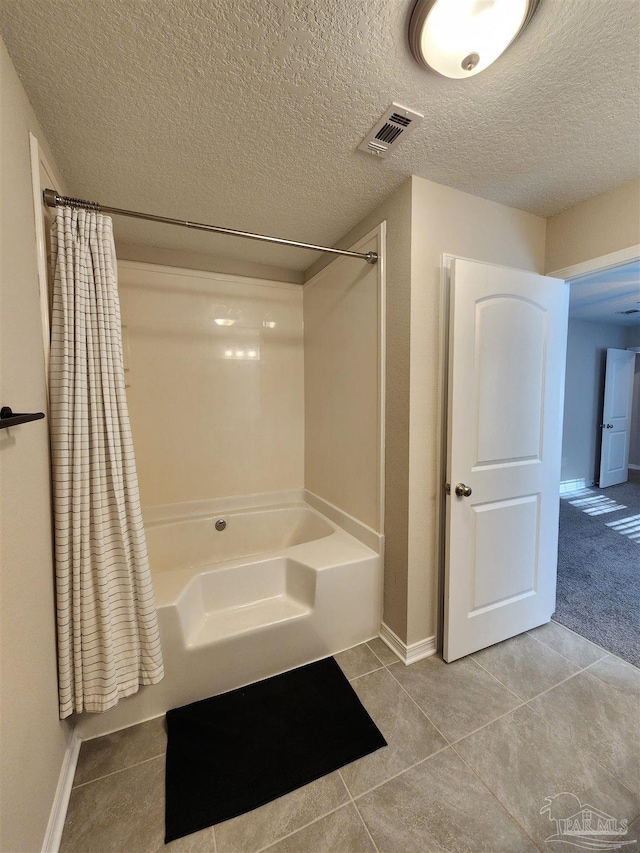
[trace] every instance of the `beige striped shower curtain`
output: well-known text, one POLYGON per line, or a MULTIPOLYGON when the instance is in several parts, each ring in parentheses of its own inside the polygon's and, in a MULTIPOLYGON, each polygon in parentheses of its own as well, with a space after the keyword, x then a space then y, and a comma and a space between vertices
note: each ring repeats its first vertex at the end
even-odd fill
POLYGON ((50 372, 50 406, 55 534, 59 694, 61 719, 81 711, 100 712, 108 709, 143 685, 156 683, 164 676, 156 612, 143 525, 125 388, 115 254, 111 219, 94 211, 59 207, 51 233, 54 286, 50 372))

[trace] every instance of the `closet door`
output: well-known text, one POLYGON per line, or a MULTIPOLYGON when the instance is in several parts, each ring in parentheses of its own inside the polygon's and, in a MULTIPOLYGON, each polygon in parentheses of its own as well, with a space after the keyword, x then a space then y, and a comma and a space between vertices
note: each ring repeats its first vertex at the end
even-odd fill
POLYGON ((628 466, 634 374, 636 352, 609 348, 606 357, 604 401, 602 421, 600 425, 602 432, 601 456, 599 482, 600 488, 626 482, 628 478, 628 466))

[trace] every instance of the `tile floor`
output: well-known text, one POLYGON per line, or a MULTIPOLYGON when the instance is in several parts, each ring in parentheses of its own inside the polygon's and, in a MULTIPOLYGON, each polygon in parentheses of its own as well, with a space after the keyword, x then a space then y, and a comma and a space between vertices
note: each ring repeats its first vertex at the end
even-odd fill
POLYGON ((231 853, 439 853, 443 851, 510 853, 567 849, 566 843, 545 841, 556 831, 548 812, 541 813, 547 798, 564 795, 551 803, 562 818, 576 799, 629 824, 624 840, 640 840, 640 671, 554 622, 449 665, 435 656, 405 668, 379 639, 337 655, 337 660, 390 745, 381 750, 257 810, 164 846, 164 722, 158 719, 82 745, 60 853, 231 853))

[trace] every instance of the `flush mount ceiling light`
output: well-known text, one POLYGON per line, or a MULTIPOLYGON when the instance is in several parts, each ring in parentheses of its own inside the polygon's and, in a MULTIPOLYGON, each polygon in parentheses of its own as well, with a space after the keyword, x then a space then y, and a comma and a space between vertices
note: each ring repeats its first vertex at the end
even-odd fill
POLYGON ((529 22, 539 4, 539 0, 418 0, 413 11, 409 28, 409 41, 412 54, 421 65, 446 77, 459 79, 475 75, 489 66, 507 49, 529 22))

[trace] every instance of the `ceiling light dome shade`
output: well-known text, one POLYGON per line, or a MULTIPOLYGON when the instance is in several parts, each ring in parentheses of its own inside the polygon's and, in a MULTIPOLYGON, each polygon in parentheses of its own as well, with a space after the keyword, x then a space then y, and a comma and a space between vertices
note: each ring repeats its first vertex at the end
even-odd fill
POLYGON ((412 14, 409 30, 409 41, 412 54, 421 65, 449 78, 461 79, 475 75, 490 65, 506 50, 528 23, 537 8, 539 0, 418 0, 412 14))

